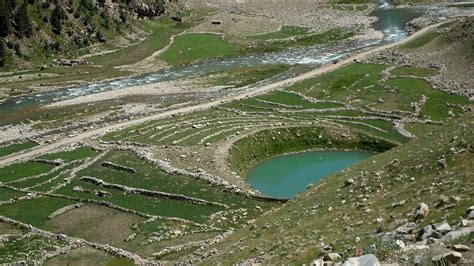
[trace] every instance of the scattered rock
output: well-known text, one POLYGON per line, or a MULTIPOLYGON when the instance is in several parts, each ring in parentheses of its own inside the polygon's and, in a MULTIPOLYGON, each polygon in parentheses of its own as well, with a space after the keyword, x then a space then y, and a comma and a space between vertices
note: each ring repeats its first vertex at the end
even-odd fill
POLYGON ((441 263, 445 262, 454 263, 454 264, 458 262, 462 259, 462 254, 459 252, 454 251, 450 252, 447 252, 433 257, 432 260, 433 262, 437 263, 441 263))
POLYGON ((420 203, 413 213, 413 217, 415 220, 419 220, 425 218, 429 213, 429 208, 427 204, 425 203, 420 203))
POLYGON ((371 254, 369 254, 356 258, 347 258, 349 259, 345 262, 344 262, 342 266, 380 266, 381 264, 375 255, 371 254))
POLYGON ((354 180, 350 178, 346 180, 344 184, 345 186, 349 186, 353 184, 354 182, 354 180))
POLYGON ((330 253, 326 254, 323 258, 323 261, 338 262, 341 258, 341 256, 337 253, 330 253))
POLYGON ((471 250, 468 246, 460 244, 455 244, 457 245, 453 245, 452 248, 454 251, 461 252, 466 252, 471 250))
POLYGON ((391 207, 396 207, 405 205, 407 202, 407 200, 402 200, 398 202, 396 202, 391 204, 391 207))
POLYGON ((452 231, 451 226, 449 224, 445 222, 445 223, 438 224, 434 226, 435 230, 442 233, 442 234, 446 234, 447 232, 452 231))
POLYGON ((449 232, 442 237, 442 241, 448 242, 470 235, 473 231, 474 233, 474 228, 467 227, 469 228, 462 228, 455 231, 453 231, 449 232))
POLYGON ((420 230, 418 234, 418 238, 419 240, 423 240, 428 238, 432 235, 434 231, 432 225, 427 225, 420 230))

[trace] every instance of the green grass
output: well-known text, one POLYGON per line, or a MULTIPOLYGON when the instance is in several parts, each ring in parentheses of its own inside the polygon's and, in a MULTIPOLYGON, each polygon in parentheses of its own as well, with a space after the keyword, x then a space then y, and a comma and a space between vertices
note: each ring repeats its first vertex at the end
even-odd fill
POLYGON ((18 179, 23 177, 27 177, 37 175, 42 173, 46 173, 54 168, 53 165, 34 162, 26 162, 22 163, 19 163, 0 168, 0 182, 6 182, 18 179))
POLYGON ((65 206, 72 205, 78 202, 60 198, 46 197, 37 198, 37 199, 29 200, 19 201, 13 204, 8 205, 0 206, 0 213, 4 216, 32 225, 36 227, 42 228, 48 219, 47 217, 55 211, 65 206))
POLYGON ((68 151, 64 151, 56 153, 53 153, 45 155, 38 157, 41 159, 53 160, 57 159, 61 159, 67 162, 77 160, 82 160, 88 158, 94 157, 99 154, 98 153, 97 151, 89 147, 81 147, 68 151))
POLYGON ((251 209, 257 203, 249 198, 227 193, 216 187, 210 186, 208 184, 189 177, 178 175, 168 175, 161 171, 158 167, 154 166, 139 158, 131 152, 113 151, 105 157, 94 164, 90 167, 78 173, 77 176, 91 176, 99 178, 107 182, 112 183, 120 184, 132 187, 177 194, 181 194, 211 201, 227 204, 235 208, 242 207, 251 209), (130 173, 119 171, 113 169, 100 166, 103 161, 111 161, 118 164, 132 167, 138 171, 138 173, 130 173))
POLYGON ((254 35, 246 37, 246 38, 250 39, 259 40, 263 40, 282 39, 287 38, 295 36, 299 36, 307 34, 309 30, 309 28, 297 26, 284 26, 277 30, 279 31, 262 34, 254 35))
POLYGON ((26 141, 28 142, 17 143, 6 146, 0 147, 0 157, 1 157, 15 153, 28 149, 35 147, 38 145, 36 142, 30 141, 26 141))
POLYGON ((214 247, 220 255, 201 262, 205 264, 224 262, 230 264, 255 257, 262 253, 270 254, 265 260, 266 264, 279 263, 306 264, 323 255, 314 248, 322 241, 331 246, 333 251, 343 255, 343 261, 354 253, 356 236, 361 238, 360 246, 364 247, 381 240, 374 233, 379 226, 384 234, 395 229, 394 222, 402 217, 411 222, 410 215, 420 202, 425 202, 430 208, 429 216, 417 223, 417 231, 429 223, 437 223, 445 220, 450 224, 458 223, 460 215, 465 217, 465 210, 473 204, 472 197, 473 164, 471 158, 473 152, 453 153, 450 149, 466 149, 473 141, 473 114, 469 113, 455 121, 449 123, 431 134, 426 134, 419 139, 374 156, 337 174, 331 175, 273 213, 257 218, 253 230, 248 227, 240 229, 234 234, 214 247), (461 196, 461 201, 448 208, 435 208, 440 195, 461 196), (444 170, 437 161, 444 156, 449 164, 444 170), (407 200, 406 204, 395 208, 390 205, 401 200, 407 200), (344 187, 344 183, 349 178, 356 180, 353 186, 344 187), (380 216, 384 220, 382 228, 373 221, 380 216), (247 248, 236 249, 236 245, 247 248), (342 220, 342 216, 349 217, 342 220), (330 206, 333 210, 327 211, 330 206))
POLYGON ((406 67, 398 67, 389 72, 393 75, 398 76, 408 76, 408 75, 420 77, 428 77, 436 75, 439 72, 435 69, 426 68, 406 67))
POLYGON ((350 138, 344 138, 337 131, 321 127, 289 127, 291 128, 271 129, 264 130, 252 135, 236 141, 229 152, 228 162, 233 170, 245 177, 249 169, 258 162, 271 157, 287 153, 313 149, 317 148, 321 149, 342 150, 346 149, 375 151, 380 152, 392 148, 395 144, 380 139, 376 139, 366 135, 354 132, 350 132, 353 136, 350 138))
POLYGON ((93 185, 79 180, 74 180, 68 185, 56 191, 57 193, 72 196, 81 197, 79 198, 107 201, 122 207, 135 210, 153 215, 158 215, 168 217, 176 217, 186 219, 197 222, 205 222, 206 217, 217 211, 223 210, 221 207, 198 205, 177 200, 172 200, 159 198, 155 198, 141 195, 129 194, 125 194, 121 191, 99 187, 93 185), (94 194, 78 192, 72 190, 74 186, 79 186, 94 191, 98 189, 110 192, 112 196, 105 198, 100 198, 94 194))
POLYGON ((65 241, 49 238, 34 235, 27 238, 23 238, 20 236, 15 236, 7 241, 3 242, 0 248, 0 263, 8 265, 18 263, 18 261, 25 261, 29 262, 33 261, 37 261, 41 259, 43 254, 48 251, 50 252, 56 250, 59 246, 63 246, 67 244, 65 241))
POLYGON ((178 65, 187 64, 192 62, 213 59, 220 57, 228 56, 236 53, 239 49, 239 47, 223 40, 222 36, 214 34, 187 33, 182 35, 176 36, 173 45, 159 57, 171 65, 178 65))
POLYGON ((0 201, 7 201, 15 197, 17 197, 25 195, 25 193, 20 192, 10 189, 11 188, 0 187, 0 201))
POLYGON ((73 164, 66 167, 56 170, 49 174, 41 176, 42 177, 28 179, 21 182, 17 182, 10 184, 13 186, 19 188, 26 188, 31 187, 37 185, 41 183, 45 184, 41 185, 34 189, 35 190, 39 190, 40 192, 42 187, 51 187, 51 185, 64 181, 64 175, 59 174, 63 171, 69 170, 78 165, 73 164))
POLYGON ((457 109, 448 107, 446 103, 453 104, 466 105, 470 103, 466 97, 450 94, 449 93, 433 89, 430 86, 425 80, 419 79, 397 78, 392 78, 387 81, 387 84, 397 87, 399 91, 396 97, 399 104, 399 109, 409 109, 410 102, 417 98, 420 99, 422 95, 426 95, 428 99, 425 105, 421 110, 421 114, 426 117, 436 120, 442 120, 447 118, 450 110, 454 113, 460 113, 457 109))
POLYGON ((45 261, 44 265, 50 266, 61 265, 93 265, 116 266, 131 266, 136 265, 131 261, 124 258, 115 257, 111 255, 101 251, 92 248, 80 247, 66 254, 61 254, 45 261))
POLYGON ((433 32, 429 32, 431 33, 427 33, 401 46, 401 48, 410 49, 419 48, 424 46, 429 43, 433 40, 441 35, 441 33, 433 32))
POLYGON ((135 63, 152 55, 156 51, 163 49, 170 41, 172 35, 182 32, 184 29, 183 25, 178 24, 169 18, 160 18, 153 21, 145 22, 143 26, 147 31, 152 32, 145 40, 139 43, 109 54, 93 57, 89 59, 96 64, 110 67, 135 63))
POLYGON ((328 100, 334 100, 345 101, 346 97, 352 94, 356 94, 357 92, 356 88, 348 89, 352 86, 357 85, 358 88, 365 86, 375 84, 379 79, 379 74, 388 66, 375 64, 350 64, 350 65, 320 76, 302 81, 291 86, 287 89, 296 91, 317 99, 328 100))

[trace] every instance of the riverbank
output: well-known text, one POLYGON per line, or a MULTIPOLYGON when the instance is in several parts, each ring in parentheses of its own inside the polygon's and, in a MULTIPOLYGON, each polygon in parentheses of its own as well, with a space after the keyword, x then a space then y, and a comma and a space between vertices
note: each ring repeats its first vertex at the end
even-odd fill
POLYGON ((168 117, 172 115, 183 114, 208 109, 219 105, 226 102, 233 101, 259 95, 309 78, 321 75, 334 70, 358 60, 361 60, 367 56, 381 51, 407 43, 430 30, 439 26, 447 22, 443 22, 429 26, 404 39, 392 44, 388 44, 374 48, 358 53, 336 63, 323 66, 314 70, 292 78, 267 85, 245 92, 222 99, 211 101, 207 103, 186 107, 157 114, 129 121, 118 123, 100 128, 81 133, 74 137, 62 139, 56 142, 33 150, 27 153, 10 157, 0 161, 0 164, 8 164, 18 160, 37 155, 71 143, 80 142, 85 139, 123 128, 162 118, 168 117))
MULTIPOLYGON (((472 204, 467 190, 459 184, 470 181, 470 145, 470 104, 468 98, 438 90, 429 81, 441 72, 427 65, 406 65, 383 55, 406 47, 415 47, 420 56, 430 51, 431 43, 423 34, 383 47, 366 47, 358 54, 354 51, 340 51, 337 45, 321 52, 326 63, 319 68, 269 66, 262 68, 262 56, 258 66, 215 64, 204 84, 236 86, 215 93, 195 84, 188 87, 164 82, 168 86, 165 94, 153 87, 161 77, 155 75, 106 85, 101 84, 50 96, 58 102, 82 95, 86 97, 80 104, 35 109, 19 102, 11 115, 2 116, 2 122, 46 131, 27 142, 13 141, 0 146, 0 152, 6 155, 0 159, 0 230, 9 235, 1 241, 8 252, 0 262, 13 263, 20 260, 46 262, 82 262, 93 265, 119 258, 121 263, 129 259, 157 264, 275 263, 306 264, 326 255, 333 260, 353 254, 358 245, 382 247, 382 251, 371 250, 382 262, 406 262, 411 248, 419 246, 412 240, 429 224, 434 231, 444 219, 454 231, 438 231, 429 237, 447 237, 466 229, 466 222, 458 220, 472 204), (277 202, 259 198, 243 177, 250 164, 273 154, 302 151, 309 148, 336 149, 379 149, 384 152, 313 185, 295 199, 277 202), (148 83, 147 87, 136 90, 140 95, 110 94, 104 90, 148 83), (417 205, 429 206, 429 215, 420 221, 416 211, 417 205), (101 91, 109 98, 98 101, 85 95, 101 91), (394 250, 392 244, 400 245, 401 238, 407 249, 394 250), (378 245, 388 237, 390 249, 378 245), (146 113, 134 113, 140 107, 148 108, 146 113), (367 63, 372 55, 376 55, 377 61, 367 63), (172 94, 174 86, 183 93, 172 94), (101 251, 109 252, 105 259, 101 251), (400 233, 400 239, 391 237, 400 233)), ((462 27, 463 23, 449 23, 433 28, 444 37, 462 27)), ((305 32, 300 28, 282 28, 280 32, 255 38, 272 38, 305 32)), ((16 137, 23 133, 3 126, 0 133, 16 137)), ((193 68, 182 68, 182 77, 189 77, 193 68)), ((301 55, 313 58, 312 50, 302 50, 301 55)), ((431 248, 432 238, 426 246, 438 255, 445 253, 431 248)), ((467 40, 459 37, 451 40, 460 44, 467 40)), ((48 97, 35 100, 46 106, 48 97)), ((294 59, 293 54, 280 54, 294 59)))

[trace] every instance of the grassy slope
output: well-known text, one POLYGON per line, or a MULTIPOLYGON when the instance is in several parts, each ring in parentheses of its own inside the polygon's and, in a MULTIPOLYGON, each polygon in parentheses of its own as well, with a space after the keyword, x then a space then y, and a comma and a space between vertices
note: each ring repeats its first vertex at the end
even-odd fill
POLYGON ((153 21, 144 21, 141 26, 150 33, 145 40, 139 43, 120 50, 116 52, 105 55, 90 58, 93 63, 108 67, 130 64, 140 61, 149 56, 154 52, 163 49, 169 42, 172 35, 177 34, 184 30, 185 25, 176 23, 169 18, 160 18, 153 21))
POLYGON ((202 34, 191 33, 182 35, 176 37, 173 45, 165 52, 160 57, 170 65, 180 65, 202 60, 225 56, 233 54, 238 51, 238 47, 223 40, 222 36, 213 34, 202 34))
POLYGON ((370 136, 346 129, 341 129, 318 127, 295 127, 291 128, 270 129, 259 132, 256 134, 242 139, 236 142, 230 151, 230 155, 228 159, 235 171, 243 176, 247 175, 247 170, 257 163, 263 160, 273 156, 291 152, 296 152, 311 149, 320 149, 343 150, 345 149, 375 151, 380 152, 391 148, 396 145, 392 142, 374 138, 370 136))
POLYGON ((8 155, 19 152, 23 150, 29 149, 34 147, 38 145, 38 144, 32 141, 25 141, 27 142, 17 143, 1 147, 0 148, 0 157, 8 155))
POLYGON ((280 263, 306 263, 319 256, 320 242, 331 245, 335 251, 347 255, 354 253, 356 235, 362 238, 362 246, 375 241, 371 235, 380 226, 373 221, 379 217, 385 219, 381 230, 386 232, 391 229, 390 224, 396 219, 410 217, 411 213, 420 202, 426 202, 430 207, 431 211, 428 217, 418 224, 418 229, 430 221, 441 222, 443 216, 451 223, 464 213, 465 209, 474 203, 472 185, 474 166, 472 159, 473 151, 470 143, 474 142, 473 129, 474 131, 473 113, 468 113, 461 118, 422 138, 373 157, 369 160, 356 165, 344 172, 333 175, 273 213, 269 213, 257 220, 255 229, 245 227, 216 247, 223 253, 204 263, 229 262, 237 262, 264 254, 269 255, 267 262, 280 263), (433 206, 441 194, 448 196, 458 195, 463 199, 450 209, 437 209, 433 206), (391 203, 407 199, 407 204, 392 209, 391 203), (346 178, 353 178, 356 183, 351 187, 343 187, 346 178), (443 169, 437 161, 442 157, 446 158, 447 168, 443 169), (363 213, 366 208, 371 210, 367 213, 363 213), (361 183, 367 184, 364 188, 361 183), (330 206, 333 210, 327 211, 330 206))

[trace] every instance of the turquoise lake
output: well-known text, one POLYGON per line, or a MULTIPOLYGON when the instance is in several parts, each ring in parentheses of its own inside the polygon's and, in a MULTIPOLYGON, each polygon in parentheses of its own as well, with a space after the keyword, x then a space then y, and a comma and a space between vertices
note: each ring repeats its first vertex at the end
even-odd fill
POLYGON ((325 151, 317 151, 315 152, 307 152, 281 156, 272 158, 261 162, 251 169, 247 178, 248 183, 265 195, 277 198, 292 198, 298 193, 306 190, 307 184, 314 183, 325 177, 344 169, 375 154, 373 153, 365 152, 325 151))

